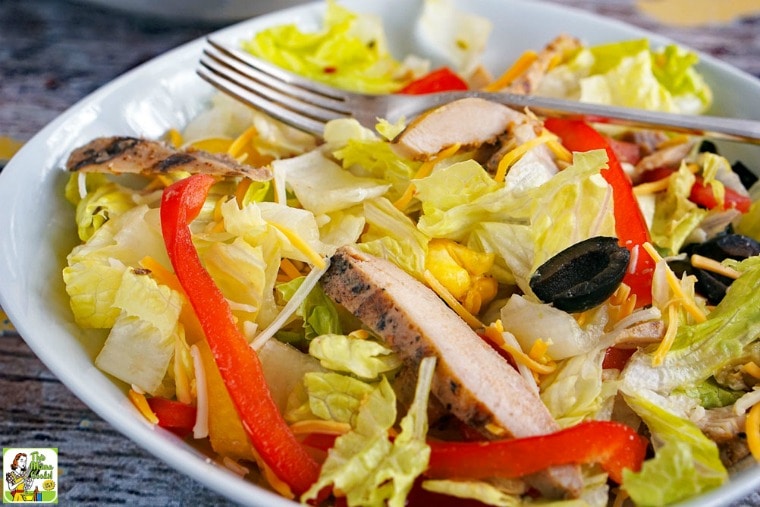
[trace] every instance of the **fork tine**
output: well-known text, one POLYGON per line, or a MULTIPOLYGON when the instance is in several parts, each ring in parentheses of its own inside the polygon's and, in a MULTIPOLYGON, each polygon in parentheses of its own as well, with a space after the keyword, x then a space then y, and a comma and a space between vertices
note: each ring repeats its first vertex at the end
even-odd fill
POLYGON ((316 103, 319 101, 310 100, 302 94, 300 96, 290 90, 290 86, 277 82, 275 86, 270 86, 270 80, 249 68, 242 66, 238 62, 219 58, 213 52, 205 50, 200 60, 200 64, 217 74, 222 75, 229 80, 235 81, 240 85, 258 94, 266 97, 287 107, 299 110, 308 116, 325 121, 345 116, 349 113, 316 103))
POLYGON ((204 52, 213 58, 243 74, 301 100, 329 109, 349 114, 350 109, 346 102, 346 95, 343 91, 302 77, 281 68, 269 62, 254 57, 247 53, 228 48, 209 38, 207 41, 209 45, 204 52))
POLYGON ((325 121, 320 120, 309 117, 296 110, 284 106, 241 85, 237 82, 228 78, 225 74, 220 74, 202 65, 196 71, 199 76, 221 91, 256 109, 263 111, 274 118, 299 129, 317 135, 323 135, 325 121))

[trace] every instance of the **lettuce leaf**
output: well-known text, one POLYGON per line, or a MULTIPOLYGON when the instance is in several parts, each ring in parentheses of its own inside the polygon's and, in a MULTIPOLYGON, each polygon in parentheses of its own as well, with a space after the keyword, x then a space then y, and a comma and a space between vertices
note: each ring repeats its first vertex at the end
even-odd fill
POLYGON ((400 367, 402 361, 392 350, 373 340, 367 339, 362 339, 352 335, 332 334, 324 334, 313 339, 309 345, 309 354, 319 359, 322 366, 335 371, 351 373, 366 380, 374 380, 384 373, 390 372, 400 367))
POLYGON ((455 69, 466 75, 473 71, 480 62, 480 58, 485 48, 493 26, 487 18, 458 10, 452 0, 425 0, 422 12, 418 21, 419 32, 423 41, 432 51, 436 51, 440 57, 455 69))
POLYGON ((150 394, 155 394, 161 385, 174 352, 175 344, 174 334, 182 304, 182 298, 179 293, 165 286, 160 286, 151 278, 144 274, 137 274, 131 270, 125 270, 119 287, 115 294, 113 305, 120 313, 95 361, 95 365, 102 370, 129 384, 134 384, 150 394))
POLYGON ((377 386, 365 399, 359 410, 353 430, 337 438, 334 446, 329 452, 318 480, 302 497, 302 501, 307 501, 316 497, 323 488, 331 486, 345 493, 348 505, 388 505, 392 507, 402 507, 415 479, 427 468, 430 450, 425 440, 427 432, 427 404, 436 359, 427 358, 422 361, 414 400, 407 414, 400 423, 401 431, 391 443, 389 432, 396 420, 396 397, 387 379, 383 377, 377 386))
POLYGON ((670 176, 668 187, 666 191, 657 194, 655 202, 655 211, 651 228, 652 242, 669 255, 677 254, 689 236, 707 214, 707 210, 700 208, 689 199, 690 192, 696 178, 686 165, 682 164, 678 171, 670 176))
POLYGON ((655 457, 645 462, 638 473, 627 469, 623 471, 623 487, 637 505, 669 505, 700 494, 723 484, 728 478, 728 474, 720 459, 717 445, 703 434, 693 423, 670 412, 660 406, 655 399, 642 393, 634 394, 626 393, 625 398, 630 407, 642 418, 651 432, 655 451, 655 457))
MULTIPOLYGON (((357 416, 362 405, 368 396, 376 389, 376 385, 368 383, 350 376, 332 372, 314 372, 305 374, 303 381, 307 398, 306 402, 310 416, 315 416, 324 420, 347 423, 355 428, 357 421, 357 416)), ((303 409, 290 410, 289 420, 295 419, 295 414, 299 412, 304 413, 303 409)))
POLYGON ((87 242, 77 246, 67 256, 67 266, 63 269, 62 274, 70 300, 70 306, 77 324, 83 327, 104 328, 112 327, 119 313, 113 306, 115 295, 121 283, 124 271, 129 267, 138 268, 140 260, 147 256, 151 256, 164 266, 170 265, 160 231, 159 210, 150 209, 145 205, 139 205, 107 221, 91 236, 87 242))
MULTIPOLYGON (((316 285, 302 302, 295 314, 303 319, 304 339, 308 341, 322 335, 340 334, 342 330, 339 313, 335 304, 331 299, 327 297, 320 285, 316 285)), ((305 277, 299 277, 289 282, 278 284, 277 288, 285 301, 289 301, 304 281, 305 277)))
POLYGON ((715 372, 743 354, 746 346, 760 338, 760 306, 756 305, 757 289, 760 285, 760 257, 751 257, 736 265, 742 275, 732 283, 724 298, 707 317, 704 322, 679 326, 672 349, 665 356, 661 366, 652 366, 652 352, 636 352, 623 372, 624 390, 633 393, 646 390, 667 394, 677 388, 688 388, 706 380, 715 372))
POLYGON ((669 45, 657 50, 650 49, 648 40, 636 39, 583 48, 567 61, 551 70, 540 84, 536 93, 598 103, 698 115, 708 109, 712 102, 712 91, 695 68, 698 61, 697 55, 675 45, 669 45))
POLYGON ((423 278, 429 238, 417 229, 414 223, 402 212, 396 208, 384 197, 364 202, 364 212, 367 223, 367 229, 362 238, 362 242, 358 244, 358 248, 370 254, 389 260, 409 273, 419 279, 423 278))
POLYGON ((254 55, 305 77, 341 88, 366 93, 392 93, 406 84, 403 64, 395 60, 388 50, 386 36, 379 18, 366 14, 358 14, 350 11, 333 1, 329 1, 325 10, 324 26, 320 31, 304 32, 295 24, 280 25, 260 31, 250 40, 242 42, 243 48, 254 55))
POLYGON ((390 188, 390 184, 372 178, 358 177, 345 170, 331 160, 322 155, 321 151, 315 150, 298 157, 272 162, 273 170, 285 173, 286 184, 293 192, 303 208, 312 212, 316 215, 320 215, 345 209, 361 203, 365 200, 381 196, 390 188))

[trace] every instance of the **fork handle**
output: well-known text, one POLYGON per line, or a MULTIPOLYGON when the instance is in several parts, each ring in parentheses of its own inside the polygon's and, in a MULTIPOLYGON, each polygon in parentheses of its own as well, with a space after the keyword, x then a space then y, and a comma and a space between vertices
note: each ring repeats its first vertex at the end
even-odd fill
POLYGON ((433 107, 444 104, 463 97, 476 97, 503 104, 515 108, 528 108, 534 113, 541 116, 582 119, 593 123, 604 123, 641 128, 656 128, 719 139, 756 144, 760 144, 760 121, 745 119, 700 115, 690 115, 660 112, 624 107, 603 105, 555 98, 499 92, 472 92, 448 92, 419 96, 428 99, 419 101, 415 108, 420 108, 416 111, 404 111, 411 117, 433 107))

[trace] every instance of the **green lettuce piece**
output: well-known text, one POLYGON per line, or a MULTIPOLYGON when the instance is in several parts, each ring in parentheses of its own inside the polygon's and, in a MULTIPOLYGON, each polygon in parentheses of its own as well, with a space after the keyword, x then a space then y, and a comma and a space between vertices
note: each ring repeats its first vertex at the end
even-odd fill
POLYGON ((697 55, 675 45, 669 45, 657 50, 651 50, 646 39, 637 39, 583 48, 570 58, 567 62, 552 69, 539 86, 538 93, 598 103, 673 112, 697 114, 706 111, 712 103, 712 91, 694 67, 698 62, 697 55))
POLYGON ((724 298, 707 317, 704 322, 679 326, 672 348, 665 356, 661 366, 652 366, 652 352, 636 352, 623 372, 624 388, 627 392, 638 392, 642 389, 667 394, 678 388, 687 388, 703 382, 723 367, 744 354, 747 346, 760 338, 760 307, 757 303, 757 289, 760 285, 760 257, 754 256, 736 265, 741 274, 731 285, 724 298))
POLYGON ((600 174, 600 170, 607 165, 607 156, 605 150, 596 150, 583 153, 573 153, 573 164, 562 171, 541 186, 525 192, 531 198, 531 214, 530 221, 534 247, 534 257, 531 272, 555 255, 573 244, 594 236, 616 236, 611 188, 600 174))
POLYGON ((284 172, 287 186, 291 189, 303 208, 312 212, 316 215, 320 215, 349 208, 361 203, 366 200, 381 196, 386 193, 391 185, 377 179, 356 176, 323 155, 321 151, 316 150, 300 156, 274 162, 273 166, 275 171, 284 172))
POLYGON ((319 418, 330 421, 348 423, 354 428, 359 410, 363 403, 377 386, 350 376, 332 372, 312 372, 304 375, 303 382, 305 396, 301 401, 301 406, 296 406, 289 408, 287 417, 289 421, 319 418))
MULTIPOLYGON (((321 335, 339 335, 342 331, 339 313, 335 304, 324 292, 320 285, 315 285, 295 313, 303 319, 304 339, 311 340, 321 335)), ((300 277, 288 282, 277 285, 277 289, 285 301, 289 301, 304 281, 305 277, 300 277)))
POLYGON ((491 272, 501 283, 518 286, 526 294, 532 294, 529 284, 533 262, 533 240, 531 228, 528 224, 503 222, 483 222, 473 229, 467 245, 476 250, 495 254, 495 267, 491 272))
POLYGON ((754 200, 749 211, 741 216, 739 219, 735 229, 738 234, 742 234, 751 237, 760 242, 760 200, 754 200))
POLYGON ((446 238, 458 241, 465 241, 474 228, 482 222, 514 222, 521 219, 525 220, 526 201, 519 198, 494 181, 480 164, 473 160, 469 160, 438 169, 426 178, 415 180, 416 198, 420 200, 423 212, 418 221, 418 230, 431 237, 446 238), (452 192, 451 188, 456 188, 457 192, 452 192))
POLYGON ((304 32, 295 24, 280 25, 260 31, 250 40, 242 42, 243 48, 254 55, 305 77, 341 88, 366 93, 390 93, 396 91, 406 83, 402 78, 396 76, 404 76, 402 64, 394 59, 388 50, 386 36, 379 18, 368 15, 354 13, 340 6, 334 1, 329 1, 326 7, 323 30, 315 32, 304 32))
POLYGON ((469 499, 476 500, 482 504, 499 507, 517 507, 523 505, 521 498, 517 495, 508 494, 488 482, 482 481, 448 480, 426 480, 422 482, 422 488, 428 491, 463 499, 469 499))
POLYGON ((457 71, 467 74, 473 71, 480 61, 493 27, 492 22, 486 17, 473 14, 456 8, 454 0, 424 0, 422 11, 417 23, 420 37, 424 42, 426 48, 435 52, 457 71))
MULTIPOLYGON (((697 99, 696 107, 701 107, 697 112, 703 111, 709 107, 713 99, 711 90, 699 73, 694 69, 699 60, 698 56, 694 53, 674 44, 670 44, 657 51, 653 52, 653 72, 658 81, 674 98, 678 102, 694 102, 693 98, 697 99)), ((680 109, 688 109, 682 105, 680 109)))
POLYGON ((339 334, 324 334, 313 339, 309 345, 309 354, 319 359, 322 366, 335 371, 351 373, 363 379, 372 380, 378 378, 381 374, 396 370, 401 364, 401 359, 389 348, 373 340, 365 339, 339 334))
POLYGON ((349 506, 368 505, 387 505, 391 507, 402 507, 415 480, 427 468, 430 450, 425 440, 427 432, 427 405, 436 360, 428 357, 422 361, 414 399, 407 414, 400 423, 401 431, 391 443, 389 432, 396 420, 396 397, 385 376, 365 400, 358 413, 354 430, 337 438, 322 467, 319 479, 302 497, 302 501, 314 499, 324 487, 331 486, 344 492, 349 506))
POLYGON ((658 247, 664 250, 666 255, 674 255, 678 253, 688 237, 700 223, 708 212, 689 200, 691 189, 695 181, 695 177, 683 163, 678 171, 670 176, 667 192, 658 193, 655 203, 655 211, 651 228, 652 242, 658 247))
POLYGON ((201 257, 206 269, 228 301, 233 313, 239 322, 249 321, 256 322, 260 309, 271 301, 266 296, 271 293, 271 284, 267 274, 267 261, 264 257, 264 249, 259 246, 253 246, 239 237, 228 243, 222 242, 211 243, 202 253, 201 257))
POLYGON ((422 279, 425 268, 425 262, 429 237, 419 231, 413 222, 402 212, 393 206, 389 200, 383 197, 364 202, 364 212, 368 228, 362 237, 362 242, 357 245, 364 252, 389 260, 416 278, 422 279))
POLYGON ((118 262, 113 262, 103 256, 83 259, 63 269, 63 278, 69 298, 69 302, 76 324, 83 328, 97 328, 104 329, 111 328, 115 323, 120 313, 119 309, 113 306, 116 293, 122 280, 122 276, 127 267, 118 262))
POLYGON ((616 394, 620 383, 614 380, 603 380, 603 374, 602 363, 604 359, 605 349, 597 349, 586 353, 580 354, 560 362, 557 369, 544 380, 541 385, 541 399, 562 428, 570 427, 584 420, 600 418, 598 416, 616 394))
POLYGON ((340 161, 345 169, 349 169, 358 174, 365 174, 373 178, 377 178, 387 182, 391 185, 389 198, 394 200, 400 197, 406 189, 411 179, 419 167, 420 163, 399 156, 393 149, 391 144, 383 140, 377 139, 349 139, 344 146, 334 151, 333 155, 340 161))
POLYGON ((666 410, 644 395, 626 393, 625 398, 630 407, 643 419, 651 433, 655 449, 655 457, 645 462, 638 473, 627 469, 623 471, 623 487, 637 505, 655 506, 672 504, 700 494, 723 484, 728 478, 728 474, 721 461, 717 445, 703 434, 693 423, 666 410))
POLYGON ((134 207, 135 203, 132 197, 133 192, 114 183, 105 183, 90 191, 77 205, 75 218, 80 239, 85 242, 109 219, 119 215, 134 207))
POLYGON ((88 241, 75 247, 67 257, 67 265, 61 273, 70 299, 70 306, 77 324, 83 327, 102 328, 111 328, 120 312, 113 307, 115 295, 121 283, 123 274, 126 269, 139 267, 139 261, 149 255, 164 266, 170 266, 160 230, 159 210, 140 205, 112 218, 101 226, 88 241))
POLYGON ((174 352, 175 344, 175 332, 182 304, 182 298, 179 293, 165 286, 160 286, 149 276, 125 269, 121 283, 114 297, 113 305, 120 313, 95 361, 95 365, 102 370, 129 384, 134 384, 149 394, 155 394, 161 385, 174 352))

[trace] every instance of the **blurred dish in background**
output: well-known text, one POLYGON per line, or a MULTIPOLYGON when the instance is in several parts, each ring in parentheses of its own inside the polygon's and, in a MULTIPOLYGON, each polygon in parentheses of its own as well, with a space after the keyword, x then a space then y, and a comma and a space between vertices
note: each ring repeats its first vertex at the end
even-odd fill
POLYGON ((238 21, 269 12, 304 3, 307 0, 218 0, 214 1, 200 0, 71 0, 77 3, 96 5, 141 16, 156 17, 166 20, 204 22, 215 24, 220 24, 238 21))
POLYGON ((717 23, 728 23, 745 16, 760 15, 760 0, 733 0, 729 2, 716 2, 712 0, 637 0, 636 4, 640 11, 663 23, 678 26, 700 26, 717 23))

